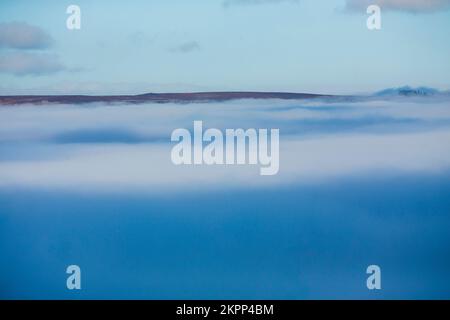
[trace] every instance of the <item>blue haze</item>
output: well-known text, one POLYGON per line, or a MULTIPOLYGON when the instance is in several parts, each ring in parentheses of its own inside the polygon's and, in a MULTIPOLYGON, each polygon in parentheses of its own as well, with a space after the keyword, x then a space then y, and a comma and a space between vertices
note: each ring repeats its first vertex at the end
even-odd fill
POLYGON ((188 299, 203 298, 288 299, 335 298, 446 299, 450 298, 450 254, 448 249, 450 242, 450 179, 448 175, 429 177, 361 178, 340 181, 326 186, 286 188, 256 192, 219 192, 157 197, 128 196, 117 197, 35 192, 2 192, 0 199, 0 249, 1 253, 0 280, 2 298, 61 298, 188 299), (65 268, 69 262, 79 264, 82 269, 83 289, 77 293, 65 289, 65 268), (382 267, 382 292, 369 292, 365 286, 365 267, 375 263, 382 267))
MULTIPOLYGON (((0 111, 0 298, 7 299, 95 299, 210 299, 214 298, 279 299, 331 299, 350 298, 373 299, 450 299, 450 172, 448 164, 448 136, 426 134, 448 131, 450 115, 447 100, 405 98, 401 99, 363 102, 257 101, 177 105, 105 106, 100 105, 3 107, 0 111), (282 145, 292 140, 318 142, 317 164, 313 168, 323 172, 325 178, 299 176, 293 180, 285 180, 302 168, 302 159, 308 156, 301 145, 297 153, 281 153, 280 184, 254 185, 257 175, 234 185, 220 176, 205 176, 206 186, 198 185, 191 175, 168 182, 177 171, 148 176, 143 184, 135 185, 132 158, 146 155, 129 153, 129 147, 159 152, 155 147, 169 145, 170 131, 181 126, 191 126, 194 119, 203 119, 208 127, 280 127, 282 145), (327 170, 320 153, 333 146, 325 142, 339 137, 365 140, 367 144, 350 148, 344 143, 331 154, 337 157, 345 150, 350 156, 336 165, 346 167, 346 160, 356 166, 361 161, 374 161, 374 167, 342 173, 336 177, 327 170), (403 157, 380 167, 372 158, 373 136, 390 142, 402 136, 403 157), (112 188, 109 175, 102 175, 103 167, 113 160, 110 152, 97 168, 92 158, 78 158, 64 163, 74 155, 98 156, 115 149, 129 167, 113 166, 113 178, 121 178, 121 172, 130 173, 112 188), (365 270, 370 263, 380 265, 382 272, 382 291, 367 291, 365 270), (71 264, 80 265, 82 272, 82 291, 67 291, 65 268, 71 264), (420 134, 424 134, 428 145, 437 145, 437 149, 418 150, 417 159, 410 156, 420 134), (75 176, 58 176, 65 172, 53 171, 61 160, 67 171, 78 170, 74 163, 84 169, 75 176), (401 170, 426 158, 424 170, 401 170), (359 148, 368 154, 362 160, 359 148), (295 165, 292 169, 286 160, 291 160, 295 165)), ((163 162, 153 162, 145 158, 138 172, 144 176, 152 168, 163 169, 170 155, 164 151, 163 162)), ((384 159, 390 159, 393 149, 381 149, 384 159)))

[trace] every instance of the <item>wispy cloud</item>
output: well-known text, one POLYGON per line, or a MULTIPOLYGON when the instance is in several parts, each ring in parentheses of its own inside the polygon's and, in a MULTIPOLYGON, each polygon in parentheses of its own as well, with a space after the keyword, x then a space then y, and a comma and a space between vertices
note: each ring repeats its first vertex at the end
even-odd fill
POLYGON ((140 31, 136 31, 138 32, 134 32, 129 35, 129 40, 132 45, 137 46, 145 46, 153 43, 156 37, 156 35, 148 35, 147 33, 140 31))
POLYGON ((226 7, 237 5, 256 5, 265 4, 284 3, 288 2, 295 3, 300 1, 298 0, 224 0, 223 2, 223 6, 226 7))
POLYGON ((55 73, 66 69, 59 61, 58 55, 43 53, 34 53, 14 52, 0 55, 0 73, 7 73, 20 76, 27 75, 42 75, 55 73))
POLYGON ((434 11, 446 10, 450 8, 450 0, 346 0, 346 9, 351 10, 363 10, 365 11, 368 6, 374 4, 379 5, 383 10, 402 11, 418 13, 436 12, 434 11))
POLYGON ((172 52, 179 53, 187 53, 192 52, 198 50, 200 50, 200 46, 198 42, 194 41, 187 41, 189 42, 185 42, 177 46, 170 48, 171 53, 172 52))
POLYGON ((0 47, 3 47, 15 49, 44 49, 50 47, 53 41, 50 35, 40 28, 36 26, 33 26, 23 22, 11 22, 9 23, 0 23, 0 47))
POLYGON ((31 25, 24 22, 9 22, 5 23, 0 23, 0 49, 4 49, 0 53, 0 73, 4 73, 19 76, 31 75, 35 76, 52 74, 60 71, 77 72, 84 70, 83 68, 68 68, 61 63, 58 55, 52 53, 48 50, 52 45, 54 41, 50 35, 40 27, 31 25))

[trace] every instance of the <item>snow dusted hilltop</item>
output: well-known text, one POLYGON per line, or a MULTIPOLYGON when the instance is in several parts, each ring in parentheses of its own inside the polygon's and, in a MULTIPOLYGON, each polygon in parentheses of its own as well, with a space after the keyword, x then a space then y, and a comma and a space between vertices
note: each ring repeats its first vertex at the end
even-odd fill
POLYGON ((433 88, 425 87, 419 87, 415 88, 408 86, 403 86, 405 87, 394 88, 390 88, 380 91, 375 94, 375 96, 385 97, 386 96, 426 96, 445 95, 449 95, 450 93, 449 91, 444 92, 433 88))

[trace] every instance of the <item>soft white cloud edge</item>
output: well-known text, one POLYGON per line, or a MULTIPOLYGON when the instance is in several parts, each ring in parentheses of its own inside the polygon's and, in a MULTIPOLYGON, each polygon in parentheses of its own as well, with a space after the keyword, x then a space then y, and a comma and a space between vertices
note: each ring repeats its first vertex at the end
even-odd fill
POLYGON ((58 159, 49 159, 26 161, 0 161, 0 187, 18 186, 23 187, 105 191, 137 189, 144 192, 179 191, 202 188, 256 187, 294 183, 314 183, 349 175, 364 174, 376 174, 380 171, 403 173, 437 173, 450 169, 450 130, 423 133, 387 135, 352 135, 330 136, 303 140, 293 139, 282 141, 280 151, 280 173, 275 176, 259 176, 259 166, 175 166, 170 161, 170 146, 149 144, 129 145, 83 145, 57 146, 55 151, 64 151, 65 156, 58 159))

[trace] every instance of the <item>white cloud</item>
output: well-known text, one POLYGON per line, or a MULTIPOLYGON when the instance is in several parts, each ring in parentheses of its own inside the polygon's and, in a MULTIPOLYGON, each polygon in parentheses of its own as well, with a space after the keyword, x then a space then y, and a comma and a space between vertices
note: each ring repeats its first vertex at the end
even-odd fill
POLYGON ((69 145, 57 146, 52 149, 56 154, 51 158, 26 161, 0 161, 0 186, 16 186, 40 188, 65 188, 79 190, 96 190, 111 191, 140 190, 144 192, 157 192, 170 190, 181 191, 196 188, 205 188, 256 187, 297 183, 301 184, 320 182, 344 176, 363 174, 379 174, 384 171, 398 174, 414 172, 418 173, 431 172, 437 173, 450 167, 450 131, 437 131, 426 133, 387 135, 329 136, 310 139, 291 139, 282 141, 280 174, 268 177, 259 176, 258 166, 174 166, 170 160, 170 145, 149 144, 127 145, 122 144, 104 145, 69 145))
POLYGON ((0 23, 0 47, 4 47, 16 49, 44 49, 49 47, 53 41, 49 34, 37 26, 33 26, 23 22, 12 22, 8 23, 0 23))
POLYGON ((220 103, 119 105, 53 106, 0 107, 0 187, 7 188, 13 186, 39 188, 64 188, 81 191, 126 191, 163 192, 169 190, 183 191, 197 189, 255 187, 296 183, 313 183, 354 175, 379 175, 382 171, 396 174, 423 173, 437 173, 450 169, 450 113, 447 101, 429 99, 404 99, 399 100, 346 103, 331 103, 318 100, 312 101, 236 101, 220 103), (281 134, 279 175, 261 178, 258 166, 174 166, 170 159, 171 144, 169 140, 171 131, 177 128, 191 128, 193 119, 203 120, 205 127, 228 128, 264 128, 278 126, 281 134), (113 132, 108 143, 101 143, 100 139, 63 140, 54 138, 69 133, 77 132, 94 135, 98 133, 102 136, 113 132), (144 139, 128 142, 119 135, 134 134, 144 139), (312 124, 316 131, 309 133, 303 129, 312 124), (151 142, 151 137, 163 137, 157 142, 151 142), (339 130, 340 121, 347 123, 339 130))
POLYGON ((8 73, 20 76, 27 75, 41 75, 54 73, 65 69, 65 67, 60 63, 57 55, 42 53, 34 53, 14 52, 0 55, 0 73, 8 73))

